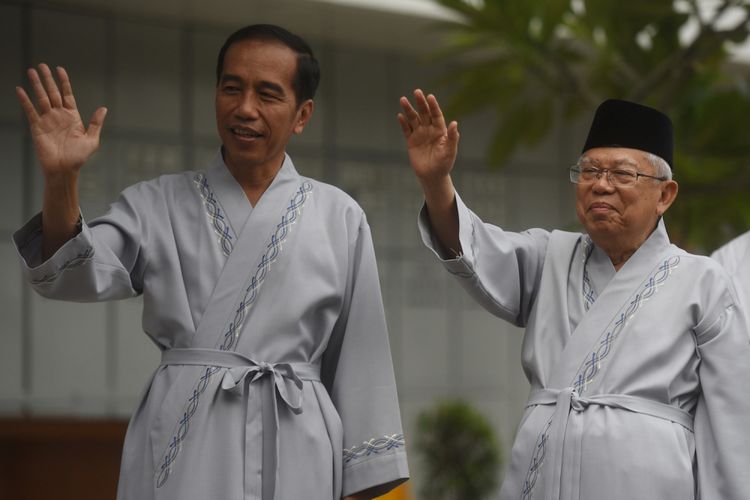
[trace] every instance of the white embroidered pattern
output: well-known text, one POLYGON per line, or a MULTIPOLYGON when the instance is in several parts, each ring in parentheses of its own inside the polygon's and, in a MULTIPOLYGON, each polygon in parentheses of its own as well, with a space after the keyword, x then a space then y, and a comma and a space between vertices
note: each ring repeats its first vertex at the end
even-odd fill
POLYGON ((282 245, 292 226, 298 219, 302 208, 312 189, 312 184, 305 181, 300 187, 290 202, 286 213, 282 218, 268 244, 267 249, 257 266, 256 271, 252 278, 243 298, 240 302, 235 312, 235 316, 224 335, 223 341, 219 348, 223 350, 232 350, 239 337, 247 312, 253 304, 273 263, 281 253, 282 245))
POLYGON ((236 237, 208 183, 206 176, 202 173, 198 173, 193 179, 198 189, 200 195, 203 201, 214 232, 217 234, 219 243, 223 254, 228 257, 231 254, 236 237))
POLYGON ((593 251, 593 243, 588 235, 583 238, 583 249, 582 247, 583 255, 582 254, 583 266, 582 291, 584 302, 584 307, 587 312, 596 300, 596 293, 589 276, 587 266, 588 261, 593 251))
POLYGON ((49 285, 55 281, 65 271, 79 266, 92 259, 94 254, 94 247, 88 247, 79 254, 63 263, 53 272, 37 279, 31 280, 31 284, 44 286, 49 285))
POLYGON ((343 449, 343 458, 345 464, 361 458, 393 449, 400 448, 405 446, 405 440, 404 436, 401 432, 400 434, 387 435, 382 437, 373 439, 366 441, 359 445, 348 449, 343 449))

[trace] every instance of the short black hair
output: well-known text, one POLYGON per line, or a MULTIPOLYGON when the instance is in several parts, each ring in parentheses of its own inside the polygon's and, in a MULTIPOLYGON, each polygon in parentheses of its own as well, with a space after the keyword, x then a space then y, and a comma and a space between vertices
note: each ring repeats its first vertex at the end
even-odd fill
POLYGON ((295 93, 297 105, 309 99, 313 98, 320 80, 320 71, 318 62, 314 56, 311 47, 300 37, 279 26, 268 24, 256 24, 241 28, 230 35, 226 40, 219 52, 216 70, 217 85, 219 85, 226 53, 230 46, 237 42, 248 40, 257 40, 276 41, 288 47, 297 54, 297 68, 292 82, 292 86, 295 93))

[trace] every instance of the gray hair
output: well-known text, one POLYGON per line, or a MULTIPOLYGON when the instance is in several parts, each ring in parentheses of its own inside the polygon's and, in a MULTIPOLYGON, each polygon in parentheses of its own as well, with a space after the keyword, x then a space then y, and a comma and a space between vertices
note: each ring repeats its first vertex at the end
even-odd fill
POLYGON ((665 160, 658 156, 652 153, 644 152, 645 156, 648 161, 653 167, 655 172, 655 176, 668 180, 672 180, 672 170, 665 160))

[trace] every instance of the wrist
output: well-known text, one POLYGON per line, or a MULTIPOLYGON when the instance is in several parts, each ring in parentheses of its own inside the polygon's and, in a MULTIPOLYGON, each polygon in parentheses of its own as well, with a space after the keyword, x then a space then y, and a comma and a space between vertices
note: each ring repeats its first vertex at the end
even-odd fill
POLYGON ((77 186, 79 175, 79 169, 44 174, 45 184, 45 189, 55 190, 68 188, 77 186))
POLYGON ((451 200, 454 195, 454 188, 450 174, 435 178, 420 178, 419 181, 425 196, 426 200, 451 200))

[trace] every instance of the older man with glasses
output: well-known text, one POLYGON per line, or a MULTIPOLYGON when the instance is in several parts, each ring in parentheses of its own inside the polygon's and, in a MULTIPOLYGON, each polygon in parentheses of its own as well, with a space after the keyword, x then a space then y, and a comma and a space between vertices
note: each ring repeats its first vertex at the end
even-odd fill
POLYGON ((673 133, 670 118, 654 109, 627 101, 607 100, 597 110, 580 159, 569 171, 576 193, 576 212, 586 234, 532 229, 516 234, 486 223, 470 211, 455 191, 450 175, 456 156, 459 136, 457 122, 446 124, 436 98, 416 90, 416 109, 403 97, 399 119, 407 142, 410 162, 424 192, 425 204, 418 218, 422 238, 466 290, 491 313, 525 329, 521 360, 532 390, 516 437, 501 493, 502 500, 519 499, 746 499, 750 491, 750 397, 750 345, 747 334, 748 323, 727 274, 711 259, 686 253, 669 242, 662 216, 677 197, 678 185, 672 178, 673 133))

